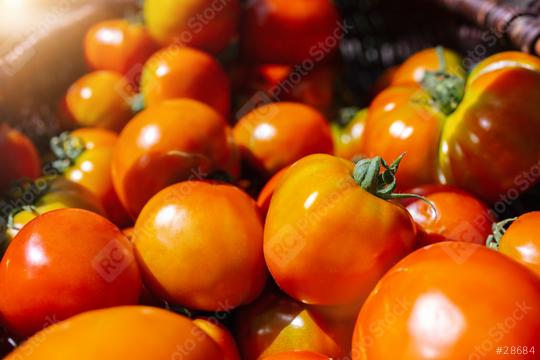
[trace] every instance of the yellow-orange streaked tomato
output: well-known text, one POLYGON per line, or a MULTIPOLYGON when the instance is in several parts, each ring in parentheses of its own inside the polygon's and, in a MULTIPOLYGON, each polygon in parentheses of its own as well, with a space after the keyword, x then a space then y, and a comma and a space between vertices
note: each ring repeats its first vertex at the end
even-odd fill
POLYGON ((221 349, 223 353, 223 360, 240 360, 240 356, 234 339, 231 334, 226 327, 221 324, 214 318, 197 318, 193 320, 193 323, 203 330, 221 349))
POLYGON ((488 72, 496 71, 502 68, 509 68, 513 67, 524 68, 536 71, 540 71, 540 60, 537 56, 533 56, 519 51, 507 51, 505 52, 497 53, 485 59, 473 68, 467 79, 469 85, 488 72))
POLYGON ((288 352, 279 353, 275 355, 263 358, 263 360, 332 360, 332 358, 317 353, 305 351, 290 351, 288 352))
POLYGON ((345 159, 352 160, 359 158, 364 155, 363 146, 363 136, 368 114, 368 109, 363 109, 356 112, 354 116, 344 125, 333 123, 332 126, 332 132, 334 140, 334 154, 345 159))

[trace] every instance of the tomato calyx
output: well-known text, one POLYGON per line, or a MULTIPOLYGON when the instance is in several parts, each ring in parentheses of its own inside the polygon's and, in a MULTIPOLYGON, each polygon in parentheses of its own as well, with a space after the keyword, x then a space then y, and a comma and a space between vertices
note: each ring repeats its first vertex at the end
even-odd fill
POLYGON ((511 218, 495 223, 493 223, 492 228, 493 234, 489 235, 486 241, 486 246, 491 249, 498 250, 500 245, 501 240, 506 231, 507 226, 513 222, 518 218, 516 217, 511 218))
POLYGON ((50 147, 57 160, 51 161, 51 166, 61 174, 65 172, 69 167, 73 165, 78 157, 86 150, 86 146, 84 142, 81 138, 72 135, 68 132, 64 132, 50 139, 50 147))
POLYGON ((429 95, 431 99, 431 103, 441 112, 446 115, 449 115, 454 112, 463 99, 465 92, 465 80, 461 77, 450 74, 447 70, 446 61, 444 57, 444 49, 439 46, 436 50, 440 65, 440 69, 436 71, 426 71, 422 80, 421 81, 421 86, 429 95))

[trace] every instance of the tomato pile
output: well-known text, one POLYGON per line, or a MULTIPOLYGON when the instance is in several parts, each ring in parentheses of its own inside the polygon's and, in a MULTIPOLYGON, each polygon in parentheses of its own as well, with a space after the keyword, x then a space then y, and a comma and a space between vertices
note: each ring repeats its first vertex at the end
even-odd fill
POLYGON ((82 43, 89 72, 68 87, 58 112, 64 130, 50 140, 50 149, 38 151, 28 136, 0 123, 0 228, 0 352, 9 359, 64 359, 387 360, 540 359, 540 211, 524 211, 509 220, 499 206, 540 184, 540 59, 520 52, 503 52, 484 59, 471 70, 463 68, 464 60, 454 51, 440 47, 423 50, 385 73, 374 86, 372 103, 360 110, 345 94, 337 48, 347 26, 330 0, 172 1, 145 0, 143 24, 117 19, 100 22, 89 29, 82 43))

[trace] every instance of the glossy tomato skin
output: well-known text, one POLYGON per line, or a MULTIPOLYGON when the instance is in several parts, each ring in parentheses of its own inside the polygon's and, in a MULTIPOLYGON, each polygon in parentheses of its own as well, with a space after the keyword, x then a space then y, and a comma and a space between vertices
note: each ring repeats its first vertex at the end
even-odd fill
POLYGON ((243 158, 255 168, 260 170, 263 174, 271 175, 307 155, 317 153, 325 153, 329 154, 333 152, 333 144, 331 131, 326 119, 320 112, 306 105, 296 103, 283 102, 264 105, 252 111, 240 119, 233 129, 234 139, 242 154, 243 158))
POLYGON ((89 67, 94 70, 104 70, 113 71, 121 74, 127 76, 131 83, 137 84, 137 76, 140 72, 144 63, 153 52, 157 50, 157 46, 143 25, 132 23, 124 19, 113 19, 99 22, 92 26, 85 35, 84 44, 84 49, 86 61, 89 67))
POLYGON ((115 72, 102 70, 89 73, 83 76, 70 86, 65 97, 65 109, 71 126, 78 127, 98 127, 107 129, 118 132, 122 129, 133 115, 130 101, 134 93, 126 80, 120 74, 115 72))
POLYGON ((334 154, 339 157, 350 160, 356 159, 362 156, 364 152, 363 145, 363 136, 368 114, 367 108, 362 110, 358 111, 351 121, 343 127, 337 124, 333 124, 332 129, 333 133, 335 150, 334 154))
POLYGON ((450 189, 437 191, 424 196, 434 207, 434 209, 425 201, 417 199, 406 207, 416 223, 422 230, 416 247, 420 247, 442 241, 461 241, 470 242, 482 245, 485 244, 487 238, 492 232, 491 227, 495 220, 491 214, 489 208, 482 202, 471 195, 459 190, 455 191, 450 189))
POLYGON ((162 45, 174 44, 193 47, 213 53, 217 53, 225 49, 237 34, 237 23, 240 11, 240 0, 231 0, 215 4, 212 0, 197 0, 188 2, 180 0, 149 0, 144 2, 144 15, 147 27, 152 37, 162 45))
POLYGON ((26 225, 11 242, 0 264, 0 311, 3 317, 3 322, 10 331, 22 337, 29 336, 54 322, 59 321, 88 310, 137 303, 141 289, 141 277, 129 242, 116 226, 97 214, 82 209, 61 209, 42 215, 26 225))
POLYGON ((483 75, 490 72, 495 71, 501 68, 511 68, 513 67, 530 69, 536 71, 540 71, 540 58, 518 51, 507 51, 505 52, 497 53, 483 60, 473 68, 467 79, 468 84, 470 85, 483 75))
POLYGON ((416 237, 416 228, 409 214, 400 206, 381 199, 362 189, 353 179, 354 163, 330 155, 319 154, 306 157, 295 163, 286 173, 274 193, 266 219, 264 247, 265 258, 270 271, 279 286, 292 297, 309 304, 332 305, 359 303, 367 296, 380 277, 396 262, 412 250, 416 237))
POLYGON ((315 59, 319 62, 324 59, 331 57, 337 48, 340 38, 343 34, 343 30, 339 25, 340 18, 336 8, 330 0, 303 0, 299 1, 275 0, 254 0, 247 3, 244 10, 241 38, 243 54, 245 58, 257 63, 269 63, 297 65, 308 59, 315 59))
POLYGON ((112 168, 114 186, 124 206, 134 219, 148 200, 155 194, 167 186, 183 180, 203 178, 211 172, 217 170, 227 171, 234 177, 238 172, 238 156, 232 142, 232 135, 223 117, 205 104, 189 99, 178 99, 167 101, 147 109, 137 115, 126 127, 120 135, 114 152, 112 168))
POLYGON ((239 309, 235 314, 234 323, 235 334, 242 357, 242 359, 249 360, 263 359, 284 352, 297 350, 312 351, 326 355, 330 357, 340 358, 349 354, 351 345, 351 336, 357 312, 351 315, 344 322, 342 317, 331 316, 313 311, 306 305, 296 301, 276 291, 269 290, 261 295, 257 301, 239 309))
POLYGON ((213 108, 227 119, 230 111, 230 85, 228 77, 218 62, 210 55, 202 51, 187 47, 176 47, 172 46, 163 49, 155 53, 145 64, 141 81, 141 92, 144 97, 145 106, 149 107, 168 99, 179 98, 191 98, 205 103, 213 108))
POLYGON ((285 352, 281 353, 271 356, 263 358, 265 360, 331 360, 331 358, 323 355, 312 352, 304 351, 291 351, 289 352, 285 352))
MULTIPOLYGON (((537 335, 540 330, 540 280, 523 266, 492 250, 480 245, 460 242, 443 242, 417 250, 401 261, 384 276, 364 304, 358 318, 354 334, 352 355, 355 360, 373 359, 382 360, 399 358, 404 360, 441 359, 499 359, 501 355, 496 353, 496 347, 505 344, 517 344, 528 349, 540 347, 540 339, 537 335), (482 302, 470 301, 475 298, 483 298, 482 302)), ((514 358, 535 359, 539 356, 529 353, 514 358)))
POLYGON ((223 360, 240 360, 240 356, 234 339, 229 331, 221 324, 214 318, 197 318, 193 320, 193 323, 203 330, 220 348, 223 353, 223 360))
POLYGON ((112 308, 92 311, 81 314, 45 329, 31 338, 11 354, 7 359, 13 360, 22 358, 30 360, 40 360, 51 359, 66 360, 75 359, 86 360, 97 359, 108 360, 125 359, 142 360, 149 359, 162 360, 175 359, 196 360, 223 359, 222 354, 218 346, 200 329, 190 320, 180 315, 159 308, 142 306, 122 306, 112 308))
POLYGON ((263 217, 266 217, 270 204, 271 199, 274 192, 276 188, 279 184, 285 173, 288 167, 286 167, 277 172, 265 185, 259 194, 257 200, 257 204, 263 217))
MULTIPOLYGON (((442 135, 439 154, 440 178, 442 182, 459 186, 490 203, 496 202, 509 196, 516 196, 538 182, 538 178, 533 175, 539 171, 540 145, 536 135, 540 133, 540 109, 535 104, 540 103, 540 70, 528 65, 515 66, 515 56, 509 56, 509 66, 491 67, 490 64, 501 62, 502 54, 494 60, 489 58, 485 60, 486 64, 479 64, 478 75, 468 82, 464 99, 455 112, 448 117, 442 135)), ((540 60, 532 60, 530 56, 524 55, 532 63, 540 60)))
POLYGON ((523 214, 512 223, 503 236, 500 241, 499 247, 499 251, 526 266, 540 277, 540 211, 523 214))
POLYGON ((199 310, 216 311, 229 311, 233 308, 254 300, 262 290, 266 279, 266 271, 262 250, 262 223, 255 202, 241 190, 231 185, 216 184, 200 181, 188 181, 173 185, 161 191, 147 203, 137 220, 132 239, 148 286, 156 293, 172 303, 199 310))
POLYGON ((123 227, 128 226, 131 221, 129 216, 120 201, 113 185, 111 170, 112 158, 115 145, 118 137, 116 133, 108 130, 96 128, 81 128, 70 133, 72 137, 80 138, 84 142, 85 150, 77 158, 72 166, 68 168, 64 175, 68 179, 83 186, 92 192, 101 202, 106 214, 107 218, 118 226, 123 227))
POLYGON ((0 123, 0 162, 2 165, 2 171, 0 175, 0 193, 6 191, 12 183, 18 180, 26 178, 34 179, 38 177, 41 171, 41 162, 37 150, 31 140, 23 134, 4 123, 0 123))

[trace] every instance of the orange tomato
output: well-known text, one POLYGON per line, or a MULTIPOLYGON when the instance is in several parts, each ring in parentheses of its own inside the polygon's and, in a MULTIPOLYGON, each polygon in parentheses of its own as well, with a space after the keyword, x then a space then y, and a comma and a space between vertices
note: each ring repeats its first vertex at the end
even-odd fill
POLYGON ((302 351, 291 351, 289 352, 285 352, 281 353, 271 356, 263 358, 265 360, 332 360, 332 359, 323 355, 312 352, 302 351))
POLYGON ((208 183, 200 181, 180 182, 161 191, 148 202, 139 216, 134 229, 133 240, 140 264, 148 286, 156 293, 173 303, 195 309, 213 311, 228 311, 237 306, 253 301, 261 291, 266 279, 266 271, 262 251, 262 224, 255 202, 246 194, 235 186, 208 183))
POLYGON ((144 5, 144 18, 150 34, 159 42, 164 45, 174 44, 179 45, 185 45, 216 53, 225 49, 237 34, 237 25, 240 9, 240 0, 215 1, 211 0, 192 0, 188 1, 176 0, 145 0, 144 5))
POLYGON ((339 25, 340 17, 334 4, 329 0, 254 0, 247 2, 244 10, 241 34, 241 43, 244 57, 255 62, 297 65, 311 58, 319 62, 332 56, 338 46, 340 38, 344 31, 339 25))
POLYGON ((108 129, 116 132, 120 131, 133 115, 131 103, 134 94, 127 81, 118 73, 110 71, 97 71, 85 75, 70 86, 65 97, 65 109, 70 122, 76 127, 98 127, 108 129))
POLYGON ((0 123, 0 164, 2 164, 2 170, 0 173, 0 193, 6 191, 12 183, 18 180, 26 178, 34 179, 38 177, 41 171, 41 162, 37 150, 31 140, 23 134, 4 123, 0 123))
POLYGON ((265 218, 268 211, 273 193, 283 177, 288 167, 286 167, 277 172, 265 185, 259 194, 257 200, 257 204, 261 213, 265 218))
POLYGON ((363 147, 363 136, 368 113, 367 109, 356 111, 356 114, 344 125, 333 123, 332 126, 332 132, 334 140, 335 150, 334 154, 339 157, 350 160, 354 160, 362 156, 364 152, 363 147))
POLYGON ((295 103, 282 102, 264 105, 252 111, 239 120, 233 129, 234 139, 241 152, 243 157, 250 165, 266 174, 271 175, 307 155, 317 153, 333 153, 333 147, 331 130, 324 116, 314 109, 306 105, 295 103))
POLYGON ((192 321, 196 325, 200 328, 219 346, 223 353, 223 360, 240 360, 240 356, 234 339, 227 329, 223 325, 219 324, 215 318, 197 318, 192 321))
POLYGON ((225 170, 236 176, 238 169, 237 155, 232 143, 232 136, 223 117, 206 105, 197 101, 188 99, 175 99, 153 106, 139 113, 126 127, 120 135, 113 156, 112 168, 114 185, 121 202, 134 219, 148 200, 155 194, 167 186, 183 180, 201 178, 216 170, 225 170))
POLYGON ((5 359, 10 360, 23 359, 34 360, 43 360, 47 359, 68 360, 76 359, 83 360, 116 360, 120 359, 143 360, 151 359, 158 360, 168 360, 173 359, 196 360, 223 359, 223 354, 217 345, 199 328, 190 320, 180 315, 154 307, 138 306, 124 306, 83 313, 43 330, 25 342, 5 359))
POLYGON ((204 52, 192 48, 171 46, 163 49, 154 54, 146 63, 142 74, 141 91, 144 97, 145 106, 149 107, 167 99, 178 98, 191 98, 205 103, 213 108, 227 119, 230 111, 230 86, 228 77, 218 62, 211 56, 204 52))
POLYGON ((534 347, 537 353, 540 344, 540 279, 521 265, 498 253, 480 245, 463 242, 441 242, 415 251, 397 264, 383 277, 364 304, 359 315, 354 333, 352 354, 354 360, 375 359, 379 360, 468 359, 498 359, 502 356, 495 351, 500 346, 520 346, 520 354, 508 357, 515 359, 537 359, 539 355, 528 352, 534 347))
POLYGON ((121 233, 117 227, 104 218, 92 212, 79 209, 61 209, 41 215, 26 225, 11 242, 0 264, 0 309, 3 324, 12 332, 19 336, 28 336, 58 321, 88 310, 137 303, 141 290, 141 278, 130 243, 121 233))
MULTIPOLYGON (((292 297, 308 304, 333 305, 359 303, 365 298, 382 275, 396 262, 412 250, 416 239, 415 225, 405 209, 384 199, 389 189, 381 183, 378 174, 380 158, 363 160, 356 165, 349 161, 328 155, 318 154, 305 157, 289 168, 274 193, 266 219, 264 238, 264 253, 269 270, 279 286, 292 297), (385 194, 379 193, 386 187, 385 194)), ((385 171, 385 178, 395 178, 396 162, 385 171)))

